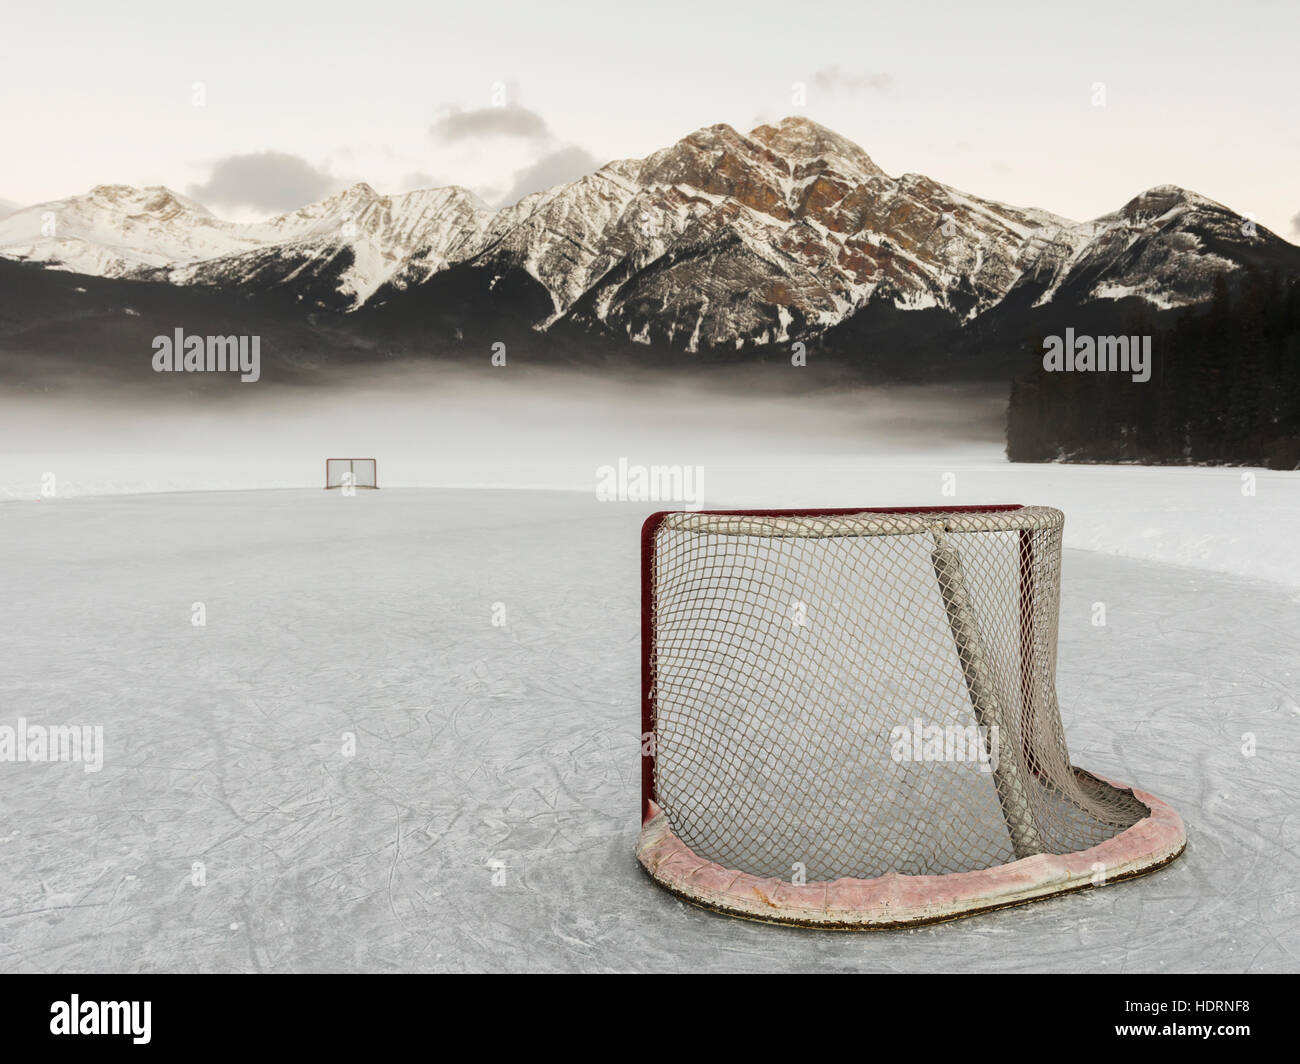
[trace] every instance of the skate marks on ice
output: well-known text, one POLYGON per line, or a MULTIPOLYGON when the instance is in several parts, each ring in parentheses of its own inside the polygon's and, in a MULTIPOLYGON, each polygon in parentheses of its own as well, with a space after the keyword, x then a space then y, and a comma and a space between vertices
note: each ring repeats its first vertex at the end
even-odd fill
POLYGON ((915 932, 846 936, 744 924, 693 909, 652 886, 632 857, 638 817, 639 613, 637 530, 646 508, 560 493, 408 490, 342 496, 318 491, 181 494, 11 504, 0 511, 5 597, 0 607, 0 723, 102 724, 105 765, 92 774, 73 764, 0 764, 0 970, 13 971, 804 970, 1294 970, 1300 950, 1291 763, 1300 735, 1292 634, 1300 624, 1295 594, 1255 582, 1074 551, 1066 552, 1059 677, 1067 733, 1075 763, 1165 796, 1187 822, 1189 852, 1167 870, 1132 883, 915 932), (1106 603, 1106 626, 1091 624, 1096 601, 1106 603), (1255 756, 1242 754, 1245 733, 1255 735, 1255 756), (195 603, 203 603, 206 625, 192 625, 195 603))

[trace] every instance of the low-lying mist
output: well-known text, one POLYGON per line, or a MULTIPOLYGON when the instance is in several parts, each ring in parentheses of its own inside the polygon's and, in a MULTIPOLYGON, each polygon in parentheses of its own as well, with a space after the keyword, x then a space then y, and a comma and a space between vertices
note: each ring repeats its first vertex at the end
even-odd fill
POLYGON ((774 366, 702 370, 689 374, 622 374, 513 366, 469 369, 440 363, 353 370, 329 386, 236 385, 205 397, 185 388, 185 377, 151 381, 147 396, 115 389, 92 396, 68 391, 0 396, 0 497, 33 498, 41 494, 42 477, 54 473, 58 495, 322 485, 326 457, 375 457, 381 486, 482 485, 591 488, 596 468, 624 459, 631 464, 711 466, 792 472, 838 465, 940 462, 949 457, 1001 461, 1006 403, 1006 388, 993 386, 856 386, 841 382, 819 385, 815 369, 774 366))

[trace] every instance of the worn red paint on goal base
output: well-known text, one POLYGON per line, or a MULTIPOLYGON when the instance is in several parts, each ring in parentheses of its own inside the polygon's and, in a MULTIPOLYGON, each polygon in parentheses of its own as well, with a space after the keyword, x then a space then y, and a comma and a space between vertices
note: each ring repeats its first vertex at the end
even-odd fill
POLYGON ((1070 765, 1054 689, 1063 514, 1047 507, 973 507, 683 512, 654 514, 643 527, 643 822, 637 857, 659 884, 698 905, 752 919, 829 928, 883 928, 943 920, 1142 875, 1174 859, 1186 844, 1181 820, 1158 798, 1070 765))

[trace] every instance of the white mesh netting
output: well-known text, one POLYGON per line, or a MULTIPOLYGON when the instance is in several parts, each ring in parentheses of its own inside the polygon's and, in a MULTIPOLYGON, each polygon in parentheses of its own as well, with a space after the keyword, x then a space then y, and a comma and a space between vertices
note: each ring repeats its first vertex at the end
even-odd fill
POLYGON ((653 796, 673 834, 701 858, 744 873, 787 880, 802 867, 808 881, 970 872, 1041 854, 1067 854, 1096 847, 1146 817, 1149 809, 1131 793, 1070 766, 1054 689, 1062 514, 1032 507, 992 511, 809 516, 673 513, 657 525, 651 543, 651 703, 653 707, 653 796))

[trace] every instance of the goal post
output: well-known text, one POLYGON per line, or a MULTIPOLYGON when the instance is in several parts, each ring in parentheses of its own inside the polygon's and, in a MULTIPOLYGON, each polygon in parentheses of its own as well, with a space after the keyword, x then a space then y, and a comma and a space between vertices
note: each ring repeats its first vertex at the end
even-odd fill
POLYGON ((707 908, 758 920, 835 928, 892 927, 948 919, 1145 874, 1177 857, 1186 842, 1181 820, 1163 801, 1071 765, 1055 696, 1062 514, 1053 508, 1004 505, 977 507, 682 512, 653 514, 642 531, 642 829, 636 852, 650 876, 674 893, 707 908))
POLYGON ((326 488, 356 487, 361 488, 377 488, 377 464, 375 458, 327 458, 326 463, 326 488))
MULTIPOLYGON (((976 721, 984 737, 1009 731, 991 674, 990 664, 962 567, 960 554, 952 544, 942 520, 930 524, 934 543, 931 555, 940 593, 976 721)), ((995 758, 987 738, 982 740, 990 760, 993 777, 1015 856, 1022 859, 1043 852, 1017 758, 995 758)))

